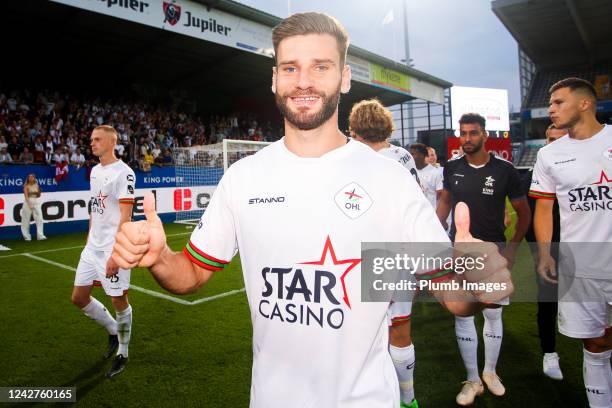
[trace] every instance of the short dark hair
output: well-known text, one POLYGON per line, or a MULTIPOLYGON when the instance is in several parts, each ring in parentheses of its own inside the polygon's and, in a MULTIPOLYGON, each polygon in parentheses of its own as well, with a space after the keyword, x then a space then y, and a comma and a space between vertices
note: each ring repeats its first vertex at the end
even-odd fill
POLYGON ((551 94, 557 90, 563 88, 570 88, 570 90, 574 91, 579 89, 587 91, 594 99, 597 99, 597 94, 594 86, 588 81, 580 78, 574 77, 570 77, 559 81, 552 85, 549 90, 551 94))
POLYGON ((417 151, 427 157, 429 153, 425 144, 421 143, 413 143, 415 144, 411 144, 409 148, 417 151))
POLYGON ((337 19, 324 13, 310 12, 305 13, 296 13, 286 18, 273 28, 272 33, 272 38, 275 56, 275 62, 278 63, 277 53, 280 42, 286 38, 300 35, 315 34, 328 34, 336 39, 340 56, 341 69, 345 62, 349 43, 349 39, 347 31, 337 19))
POLYGON ((459 124, 478 124, 480 125, 482 130, 486 132, 486 120, 484 117, 477 113, 466 113, 461 116, 459 120, 459 124))

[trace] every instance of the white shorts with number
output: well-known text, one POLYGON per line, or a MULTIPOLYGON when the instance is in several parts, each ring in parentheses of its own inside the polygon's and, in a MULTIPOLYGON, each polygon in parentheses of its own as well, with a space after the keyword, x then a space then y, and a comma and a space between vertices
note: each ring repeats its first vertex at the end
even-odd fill
POLYGON ((391 301, 391 302, 387 311, 387 321, 389 326, 399 325, 403 323, 408 321, 411 317, 412 307, 412 302, 397 302, 391 301))
POLYGON ((597 338, 603 336, 606 329, 612 325, 612 280, 582 278, 578 277, 568 277, 561 274, 559 278, 559 291, 558 318, 559 332, 569 337, 582 339, 589 338, 597 338))
POLYGON ((119 268, 119 272, 114 276, 110 278, 106 278, 106 264, 111 255, 112 251, 103 251, 95 250, 85 247, 81 254, 75 277, 74 286, 89 286, 94 285, 94 281, 99 281, 102 285, 106 294, 110 296, 121 296, 129 289, 130 281, 130 269, 123 269, 119 268))

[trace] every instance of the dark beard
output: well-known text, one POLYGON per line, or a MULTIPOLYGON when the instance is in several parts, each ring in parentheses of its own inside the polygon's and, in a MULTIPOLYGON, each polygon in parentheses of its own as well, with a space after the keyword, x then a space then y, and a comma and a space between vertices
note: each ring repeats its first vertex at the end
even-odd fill
POLYGON ((282 96, 277 93, 275 95, 275 100, 278 108, 281 113, 288 122, 300 130, 311 130, 319 127, 332 117, 336 110, 340 99, 340 84, 338 88, 329 96, 319 92, 307 92, 295 93, 290 96, 310 95, 314 94, 318 96, 322 99, 322 107, 319 112, 312 114, 308 114, 299 112, 295 113, 288 108, 287 103, 290 95, 282 96))
POLYGON ((462 148, 463 152, 467 155, 470 155, 475 154, 481 151, 484 145, 484 141, 481 141, 479 144, 475 145, 473 145, 473 150, 469 152, 464 149, 466 148, 462 148))

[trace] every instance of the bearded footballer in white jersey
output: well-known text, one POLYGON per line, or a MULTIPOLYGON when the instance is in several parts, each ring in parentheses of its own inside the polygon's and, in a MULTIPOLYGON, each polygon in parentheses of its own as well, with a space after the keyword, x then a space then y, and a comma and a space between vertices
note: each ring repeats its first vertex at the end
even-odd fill
MULTIPOLYGON (((392 113, 375 99, 358 102, 352 107, 349 117, 349 129, 352 138, 365 144, 382 155, 400 163, 415 177, 416 181, 420 184, 414 164, 414 160, 410 153, 401 147, 391 145, 388 141, 394 129, 392 113)), ((415 397, 414 385, 415 349, 411 336, 411 326, 412 302, 401 302, 392 300, 388 311, 389 325, 389 351, 399 380, 401 408, 418 408, 418 403, 415 397)), ((386 177, 381 173, 381 178, 386 177)))
MULTIPOLYGON (((143 203, 147 221, 124 224, 117 236, 112 258, 122 267, 147 266, 159 284, 171 292, 181 294, 195 292, 215 274, 220 274, 239 249, 253 327, 253 363, 250 404, 251 408, 302 407, 333 408, 399 407, 398 381, 388 350, 387 302, 368 303, 361 300, 361 242, 421 241, 446 243, 448 239, 416 182, 402 166, 377 154, 362 143, 350 140, 338 130, 338 103, 340 94, 350 91, 351 73, 346 61, 348 38, 345 30, 336 19, 321 13, 304 13, 290 16, 273 29, 275 64, 272 71, 272 87, 278 107, 285 118, 285 138, 233 164, 223 176, 201 221, 182 252, 174 252, 167 246, 163 226, 155 211, 153 195, 148 195, 143 203)), ((483 274, 470 279, 502 282, 506 290, 493 293, 493 299, 505 297, 513 290, 509 271, 488 261, 483 274)), ((450 300, 451 293, 438 291, 433 294, 453 313, 468 314, 481 307, 480 303, 450 300)), ((463 221, 460 239, 471 241, 467 207, 463 205, 456 212, 463 221)), ((479 300, 491 300, 484 293, 452 292, 479 300)), ((442 279, 457 279, 451 272, 440 271, 442 279)), ((491 251, 487 259, 501 261, 499 253, 491 251)), ((420 279, 434 279, 432 274, 420 274, 420 279)))
POLYGON ((106 376, 110 378, 123 371, 128 359, 128 347, 131 335, 132 309, 128 301, 127 293, 130 282, 130 269, 121 269, 111 257, 112 249, 115 242, 115 235, 122 224, 131 221, 134 198, 135 176, 133 170, 122 161, 116 158, 114 152, 118 134, 112 126, 102 125, 95 128, 91 135, 91 152, 101 160, 91 171, 90 180, 91 188, 89 231, 85 248, 82 252, 76 273, 72 295, 72 303, 84 312, 84 314, 105 328, 109 333, 108 348, 104 355, 105 360, 118 351, 106 376), (117 319, 115 320, 101 302, 90 295, 94 282, 100 282, 106 294, 111 297, 117 319))
POLYGON ((590 408, 612 407, 612 373, 610 362, 612 351, 612 332, 609 327, 612 314, 612 253, 608 250, 602 250, 601 245, 580 246, 582 252, 569 263, 564 243, 612 243, 612 201, 610 192, 612 185, 612 126, 598 123, 596 116, 596 92, 592 84, 580 78, 567 78, 553 85, 550 90, 549 115, 555 127, 567 129, 568 135, 543 147, 538 153, 529 195, 537 199, 534 221, 534 229, 540 252, 538 272, 543 279, 556 283, 555 261, 549 252, 553 228, 553 206, 555 197, 559 204, 561 255, 558 271, 559 287, 558 323, 560 332, 569 337, 583 339, 583 376, 590 408))

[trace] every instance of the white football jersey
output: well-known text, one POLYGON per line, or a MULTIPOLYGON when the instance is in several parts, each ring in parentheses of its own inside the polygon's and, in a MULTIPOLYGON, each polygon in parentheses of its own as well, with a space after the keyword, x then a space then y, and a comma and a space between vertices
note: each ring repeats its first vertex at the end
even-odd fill
MULTIPOLYGON (((602 130, 587 140, 577 140, 569 137, 563 137, 539 150, 533 173, 529 196, 539 199, 557 199, 560 211, 560 242, 584 243, 603 242, 612 242, 612 126, 606 125, 602 130)), ((612 253, 594 253, 593 257, 582 254, 576 258, 577 263, 575 267, 576 276, 610 278, 609 269, 612 264, 612 253)), ((595 252, 595 246, 591 246, 595 252)))
POLYGON ((90 207, 91 225, 88 236, 87 246, 96 250, 111 250, 115 242, 115 236, 117 232, 120 220, 120 203, 134 205, 135 175, 132 169, 120 159, 111 164, 104 166, 98 164, 93 167, 90 176, 90 207))
POLYGON ((380 150, 377 152, 386 157, 396 161, 403 165, 413 176, 417 181, 420 185, 420 182, 416 167, 415 162, 411 154, 407 150, 399 146, 391 145, 388 147, 380 150))
POLYGON ((416 169, 420 182, 421 186, 426 197, 429 201, 433 208, 435 209, 437 205, 437 191, 442 190, 443 188, 443 176, 439 169, 435 167, 428 163, 423 169, 419 170, 418 168, 416 169))
POLYGON ((387 303, 367 303, 361 301, 361 242, 448 242, 448 238, 416 182, 402 166, 379 155, 366 145, 353 141, 318 158, 301 158, 289 151, 281 140, 233 164, 224 175, 199 225, 194 231, 184 252, 198 266, 221 271, 239 250, 253 327, 253 363, 250 407, 259 408, 313 407, 356 408, 396 407, 400 402, 395 370, 388 351, 387 303))

